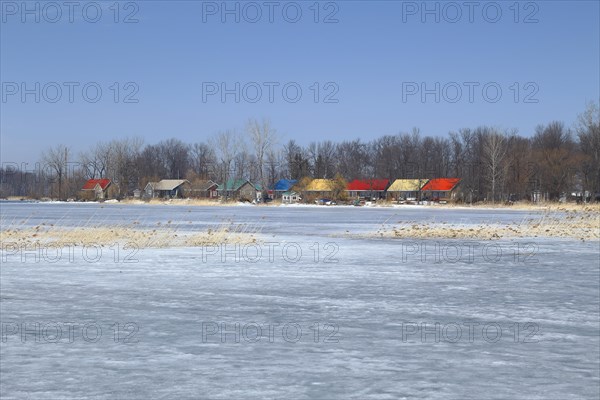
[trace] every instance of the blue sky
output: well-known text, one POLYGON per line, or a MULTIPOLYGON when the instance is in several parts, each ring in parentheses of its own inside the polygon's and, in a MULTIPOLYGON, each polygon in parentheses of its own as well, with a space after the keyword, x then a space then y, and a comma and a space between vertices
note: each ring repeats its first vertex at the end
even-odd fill
POLYGON ((285 141, 292 138, 305 145, 314 140, 370 139, 419 127, 425 135, 444 136, 450 131, 484 124, 517 129, 521 135, 530 136, 537 124, 560 120, 571 126, 587 102, 600 99, 600 10, 598 1, 580 1, 500 2, 475 2, 472 19, 464 3, 426 2, 428 9, 438 8, 439 23, 435 14, 424 14, 424 2, 358 1, 320 2, 317 24, 314 2, 275 2, 272 24, 263 0, 248 6, 242 2, 227 2, 229 8, 239 7, 239 23, 233 14, 222 15, 222 2, 180 1, 120 2, 118 17, 113 2, 81 2, 73 11, 73 23, 65 6, 59 17, 52 5, 41 2, 38 10, 25 15, 21 2, 2 2, 0 31, 1 117, 1 162, 33 162, 47 146, 62 142, 77 152, 98 141, 127 136, 142 136, 149 144, 175 136, 187 142, 204 141, 222 129, 243 130, 246 119, 269 117, 285 141), (239 104, 230 93, 223 103, 220 95, 205 92, 214 83, 233 89, 239 81, 239 104), (256 3, 263 14, 256 23, 246 21, 255 18, 256 3), (100 4, 103 13, 94 24, 96 4, 100 4), (23 84, 35 93, 21 97, 23 84), (299 86, 303 93, 297 102, 291 102, 299 86), (297 8, 303 12, 298 22, 292 23, 297 8), (95 87, 100 87, 102 94, 94 104, 95 87), (263 93, 255 104, 249 101, 257 98, 256 85, 263 93), (69 101, 68 84, 73 86, 73 102, 69 101), (274 88, 273 102, 269 102, 269 84, 274 88), (422 99, 422 85, 432 91, 422 99), (88 83, 88 102, 81 90, 88 83), (130 14, 137 23, 122 22, 130 14), (324 23, 327 15, 339 22, 324 23), (124 103, 126 95, 138 103, 124 103), (287 101, 281 88, 287 84, 287 101), (327 94, 335 103, 324 102, 327 94), (63 88, 59 97, 55 85, 63 88), (469 84, 474 97, 469 100, 469 84), (316 103, 316 81, 319 91, 316 103))

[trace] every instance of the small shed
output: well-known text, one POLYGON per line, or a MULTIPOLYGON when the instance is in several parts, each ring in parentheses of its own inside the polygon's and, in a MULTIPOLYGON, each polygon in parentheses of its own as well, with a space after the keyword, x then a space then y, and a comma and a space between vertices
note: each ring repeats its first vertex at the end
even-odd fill
POLYGON ((291 204, 300 202, 302 199, 300 193, 293 191, 287 191, 282 194, 282 203, 287 204, 291 204))

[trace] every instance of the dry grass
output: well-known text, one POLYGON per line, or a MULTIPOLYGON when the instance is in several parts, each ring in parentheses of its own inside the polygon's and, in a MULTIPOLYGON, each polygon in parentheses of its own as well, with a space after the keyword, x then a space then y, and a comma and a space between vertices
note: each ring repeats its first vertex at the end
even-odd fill
POLYGON ((450 224, 442 222, 399 221, 393 225, 385 224, 376 232, 363 235, 349 235, 356 237, 409 238, 415 239, 438 238, 486 240, 493 240, 511 238, 535 238, 539 237, 570 238, 588 241, 600 239, 600 214, 595 207, 575 210, 562 209, 560 213, 549 211, 537 217, 527 217, 521 222, 509 224, 496 223, 475 225, 465 224, 450 224))
POLYGON ((183 230, 170 224, 158 224, 155 229, 139 228, 134 225, 109 227, 103 226, 67 228, 41 224, 35 227, 13 227, 3 228, 0 232, 0 241, 3 247, 8 243, 23 246, 47 245, 54 246, 86 246, 93 245, 108 246, 118 243, 134 244, 139 248, 192 247, 227 244, 241 244, 256 243, 258 239, 259 229, 245 224, 236 225, 232 223, 217 225, 204 231, 198 232, 183 230))

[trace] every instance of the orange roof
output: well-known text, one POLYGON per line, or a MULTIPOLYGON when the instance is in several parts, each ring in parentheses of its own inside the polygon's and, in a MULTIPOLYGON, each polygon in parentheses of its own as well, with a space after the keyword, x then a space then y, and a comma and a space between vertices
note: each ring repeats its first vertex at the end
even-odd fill
POLYGON ((422 189, 422 191, 449 191, 453 190, 456 185, 460 182, 460 178, 437 178, 435 179, 431 179, 422 189))

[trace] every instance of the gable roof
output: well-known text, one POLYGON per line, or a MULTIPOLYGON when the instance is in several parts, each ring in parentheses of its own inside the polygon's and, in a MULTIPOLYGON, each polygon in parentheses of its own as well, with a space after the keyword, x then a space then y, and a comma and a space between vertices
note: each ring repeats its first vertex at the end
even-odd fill
POLYGON ((101 190, 106 190, 109 185, 110 187, 111 181, 110 179, 89 179, 84 185, 82 189, 83 190, 95 190, 97 184, 98 185, 99 185, 101 190))
POLYGON ((218 190, 220 191, 224 190, 231 191, 238 191, 243 185, 247 183, 251 185, 255 190, 261 190, 261 189, 260 185, 256 185, 249 181, 245 179, 230 179, 224 184, 219 184, 218 186, 218 190))
POLYGON ((376 179, 360 180, 356 179, 348 183, 347 188, 348 191, 385 191, 389 183, 389 179, 376 179))
POLYGON ((435 178, 437 179, 432 179, 421 189, 424 191, 450 191, 454 189, 456 185, 460 182, 460 178, 435 178))
POLYGON ((189 181, 185 180, 177 179, 164 179, 152 185, 152 186, 154 190, 159 191, 171 191, 184 184, 189 184, 189 181))
POLYGON ((306 187, 306 191, 332 191, 333 185, 333 181, 328 179, 315 179, 310 182, 310 184, 306 187))
POLYGON ((218 186, 214 181, 210 180, 198 180, 191 184, 190 190, 201 191, 206 191, 210 189, 210 188, 214 186, 218 186))
POLYGON ((298 181, 297 180, 287 179, 281 179, 273 185, 273 190, 278 191, 287 191, 291 189, 298 181))
POLYGON ((408 192, 419 191, 419 189, 428 183, 429 179, 396 179, 388 189, 388 192, 408 192))

